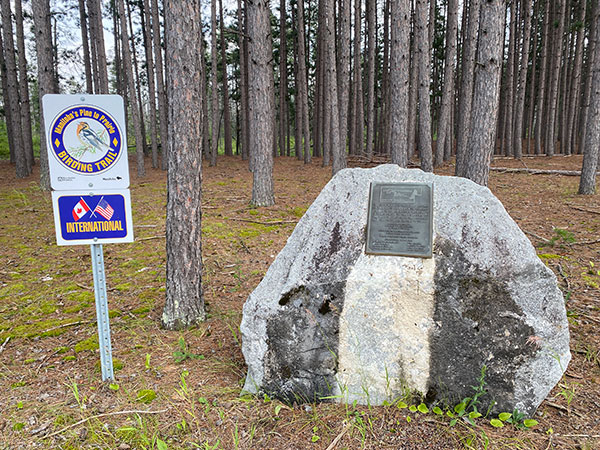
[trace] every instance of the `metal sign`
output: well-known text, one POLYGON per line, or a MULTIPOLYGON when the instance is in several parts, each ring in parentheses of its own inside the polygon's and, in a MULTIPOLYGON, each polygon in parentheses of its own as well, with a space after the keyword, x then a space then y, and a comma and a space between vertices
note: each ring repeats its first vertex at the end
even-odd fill
POLYGON ((129 176, 125 117, 124 112, 123 99, 117 95, 68 95, 48 94, 43 97, 43 108, 46 132, 51 186, 53 190, 126 189, 129 185, 129 176))
POLYGON ((427 258, 432 257, 433 199, 433 185, 424 183, 371 183, 367 224, 367 234, 366 253, 373 254, 407 256, 427 258))
POLYGON ((105 190, 92 192, 56 191, 52 192, 56 237, 58 245, 71 245, 134 242, 131 212, 131 203, 129 190, 109 191, 105 190))

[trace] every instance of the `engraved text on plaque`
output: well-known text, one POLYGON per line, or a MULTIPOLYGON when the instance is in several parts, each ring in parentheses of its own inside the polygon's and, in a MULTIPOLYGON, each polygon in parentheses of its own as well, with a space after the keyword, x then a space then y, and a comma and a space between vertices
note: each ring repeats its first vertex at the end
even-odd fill
POLYGON ((369 207, 367 223, 367 238, 366 253, 374 254, 408 256, 428 258, 432 256, 432 232, 433 214, 432 210, 433 194, 432 185, 423 183, 372 183, 370 192, 369 207))

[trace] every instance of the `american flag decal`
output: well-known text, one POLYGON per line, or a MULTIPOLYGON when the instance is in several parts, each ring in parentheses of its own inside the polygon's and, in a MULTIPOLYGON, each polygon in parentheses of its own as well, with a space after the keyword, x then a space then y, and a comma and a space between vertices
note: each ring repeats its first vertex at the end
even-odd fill
POLYGON ((114 209, 110 206, 106 200, 102 199, 101 199, 95 208, 94 210, 95 214, 96 212, 105 218, 105 219, 110 220, 114 213, 114 209))

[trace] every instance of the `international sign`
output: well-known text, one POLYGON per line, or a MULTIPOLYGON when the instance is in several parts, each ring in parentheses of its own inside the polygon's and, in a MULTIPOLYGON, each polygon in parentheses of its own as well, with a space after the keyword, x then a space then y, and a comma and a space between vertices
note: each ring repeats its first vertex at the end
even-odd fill
POLYGON ((78 192, 68 191, 55 191, 51 193, 53 199, 56 237, 58 245, 72 245, 134 242, 133 229, 131 216, 130 195, 128 189, 119 191, 78 192))
POLYGON ((123 100, 119 95, 62 95, 48 94, 43 97, 43 106, 48 150, 51 185, 54 190, 103 189, 123 189, 129 187, 129 178, 123 100))
POLYGON ((428 258, 432 256, 433 198, 433 186, 425 183, 371 183, 367 223, 367 238, 366 253, 375 254, 419 257, 428 258))

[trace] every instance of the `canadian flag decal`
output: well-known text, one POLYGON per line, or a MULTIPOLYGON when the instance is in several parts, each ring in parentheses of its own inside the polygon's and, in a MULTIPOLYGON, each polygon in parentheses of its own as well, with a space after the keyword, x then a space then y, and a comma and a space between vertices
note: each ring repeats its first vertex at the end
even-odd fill
POLYGON ((77 221, 83 217, 90 209, 86 202, 85 202, 82 197, 79 202, 75 205, 73 209, 72 214, 74 220, 77 221))

